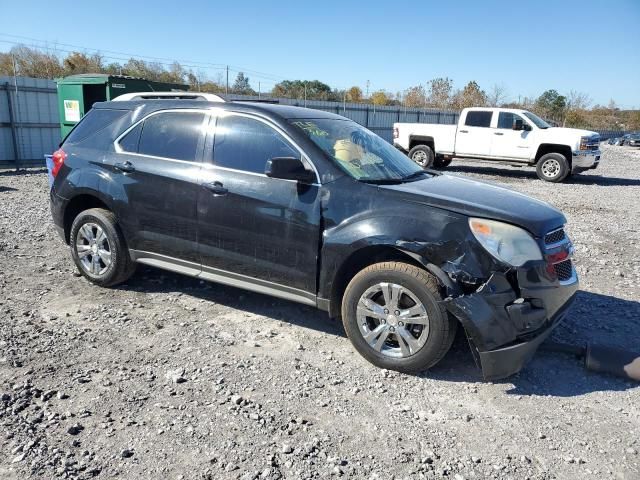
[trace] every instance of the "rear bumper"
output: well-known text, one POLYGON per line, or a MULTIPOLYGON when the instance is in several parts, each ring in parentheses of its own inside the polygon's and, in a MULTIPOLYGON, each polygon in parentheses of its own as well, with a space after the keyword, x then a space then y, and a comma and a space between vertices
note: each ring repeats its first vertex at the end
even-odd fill
POLYGON ((572 165, 572 172, 577 172, 585 170, 597 168, 601 158, 601 150, 580 150, 573 152, 572 165))

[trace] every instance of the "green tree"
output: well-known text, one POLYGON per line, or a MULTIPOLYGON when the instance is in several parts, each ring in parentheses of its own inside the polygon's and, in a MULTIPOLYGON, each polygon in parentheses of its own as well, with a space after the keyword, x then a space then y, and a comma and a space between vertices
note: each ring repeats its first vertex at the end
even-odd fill
POLYGON ((552 119, 559 122, 564 117, 566 105, 566 97, 559 94, 555 89, 551 89, 544 92, 535 100, 535 110, 543 117, 552 119))
POLYGON ((249 77, 245 76, 243 72, 239 72, 236 78, 232 87, 232 91, 237 94, 252 95, 256 93, 251 87, 249 81, 249 77))
POLYGON ((299 98, 305 98, 305 92, 307 99, 319 99, 326 100, 334 97, 330 86, 317 80, 310 81, 304 80, 285 80, 275 85, 272 91, 272 95, 276 97, 299 98))

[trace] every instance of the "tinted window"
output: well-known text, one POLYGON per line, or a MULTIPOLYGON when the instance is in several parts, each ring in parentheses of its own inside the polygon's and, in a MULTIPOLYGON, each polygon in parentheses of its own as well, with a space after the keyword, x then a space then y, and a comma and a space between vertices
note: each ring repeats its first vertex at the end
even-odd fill
POLYGON ((513 113, 507 112, 500 112, 498 118, 498 123, 497 128, 502 129, 512 129, 514 124, 515 120, 524 120, 518 115, 513 113))
POLYGON ((468 111, 466 116, 465 125, 469 126, 484 127, 490 127, 492 112, 488 111, 468 111))
POLYGON ((65 140, 64 143, 76 143, 103 129, 128 112, 127 110, 97 109, 92 109, 87 113, 70 133, 65 140))
POLYGON ((134 153, 137 153, 140 136, 142 129, 143 122, 139 123, 131 130, 120 140, 119 144, 123 151, 134 153))
POLYGON ((145 120, 139 142, 138 153, 148 155, 190 161, 195 161, 199 141, 202 135, 204 114, 195 112, 167 112, 151 116, 145 120))
POLYGON ((216 128, 214 148, 214 163, 219 166, 257 173, 264 173, 267 160, 276 157, 293 157, 300 158, 299 152, 292 147, 279 133, 269 126, 259 121, 245 117, 232 115, 218 118, 216 128))

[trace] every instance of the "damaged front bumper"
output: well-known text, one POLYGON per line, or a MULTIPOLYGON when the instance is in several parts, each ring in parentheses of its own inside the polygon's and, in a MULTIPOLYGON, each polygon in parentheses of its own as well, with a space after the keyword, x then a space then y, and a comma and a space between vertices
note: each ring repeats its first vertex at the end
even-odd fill
POLYGON ((540 261, 526 267, 516 268, 504 273, 496 272, 473 293, 445 300, 446 309, 459 319, 466 331, 474 357, 481 367, 485 380, 495 380, 505 378, 520 371, 532 357, 541 343, 550 335, 552 331, 564 318, 578 288, 578 282, 573 265, 569 281, 560 281, 546 261, 540 261))

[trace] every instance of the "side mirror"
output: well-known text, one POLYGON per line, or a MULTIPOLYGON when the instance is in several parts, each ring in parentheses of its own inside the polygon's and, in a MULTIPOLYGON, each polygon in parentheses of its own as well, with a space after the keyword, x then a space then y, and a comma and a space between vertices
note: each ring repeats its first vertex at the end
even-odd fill
POLYGON ((524 123, 522 119, 515 119, 513 124, 512 129, 517 131, 521 131, 525 129, 524 127, 524 123))
POLYGON ((265 174, 269 177, 296 181, 307 184, 314 183, 316 179, 314 172, 307 169, 301 159, 292 157, 276 157, 267 161, 265 169, 265 174))

